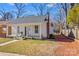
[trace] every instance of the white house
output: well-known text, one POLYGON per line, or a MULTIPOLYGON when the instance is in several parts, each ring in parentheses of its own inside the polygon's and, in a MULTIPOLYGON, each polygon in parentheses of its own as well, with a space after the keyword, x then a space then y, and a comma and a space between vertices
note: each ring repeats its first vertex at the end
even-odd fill
MULTIPOLYGON (((3 30, 5 32, 5 37, 16 35, 15 36, 19 34, 21 34, 27 37, 33 37, 33 38, 38 38, 41 39, 41 38, 47 38, 49 35, 51 33, 50 30, 51 28, 50 27, 49 15, 48 16, 28 16, 23 18, 19 18, 15 20, 12 20, 12 21, 5 21, 2 23, 1 21, 0 22, 2 23, 1 25, 2 26, 2 25, 5 25, 5 27, 3 27, 3 30), (4 23, 4 24, 3 23, 4 23)), ((0 35, 2 35, 0 34, 0 35)))

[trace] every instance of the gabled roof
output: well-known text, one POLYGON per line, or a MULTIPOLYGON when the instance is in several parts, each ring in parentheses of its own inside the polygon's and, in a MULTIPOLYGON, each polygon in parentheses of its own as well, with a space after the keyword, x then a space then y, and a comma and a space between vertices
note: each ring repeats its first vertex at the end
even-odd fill
POLYGON ((47 16, 29 16, 21 18, 20 18, 10 21, 15 24, 26 23, 40 23, 48 21, 46 20, 47 18, 47 16))

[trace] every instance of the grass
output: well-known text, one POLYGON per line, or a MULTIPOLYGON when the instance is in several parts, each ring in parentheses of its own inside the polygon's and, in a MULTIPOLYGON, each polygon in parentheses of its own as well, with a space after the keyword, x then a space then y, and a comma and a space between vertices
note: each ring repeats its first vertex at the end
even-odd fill
POLYGON ((22 40, 9 44, 5 46, 0 47, 0 52, 4 52, 13 53, 25 55, 29 55, 33 56, 33 55, 35 56, 39 55, 37 56, 41 55, 39 56, 48 55, 53 55, 53 48, 54 48, 56 43, 52 41, 42 40, 32 40, 28 39, 30 40, 22 40))
POLYGON ((7 42, 12 40, 8 38, 7 38, 0 38, 0 43, 2 43, 7 42))

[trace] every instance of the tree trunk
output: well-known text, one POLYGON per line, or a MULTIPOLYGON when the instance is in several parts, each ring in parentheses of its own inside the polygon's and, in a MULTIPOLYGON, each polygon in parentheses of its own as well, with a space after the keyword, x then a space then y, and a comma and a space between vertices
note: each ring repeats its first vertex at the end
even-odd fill
POLYGON ((65 16, 66 14, 65 19, 65 31, 64 35, 66 35, 66 29, 67 31, 66 25, 67 13, 66 11, 66 13, 65 16))
POLYGON ((60 36, 62 33, 62 21, 60 20, 59 28, 60 32, 60 36))

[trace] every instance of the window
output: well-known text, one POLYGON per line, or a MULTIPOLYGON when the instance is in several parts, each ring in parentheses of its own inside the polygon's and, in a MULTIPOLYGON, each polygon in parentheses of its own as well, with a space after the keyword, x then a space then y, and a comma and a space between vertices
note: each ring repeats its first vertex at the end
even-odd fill
POLYGON ((38 33, 38 25, 35 25, 35 33, 38 33))
POLYGON ((12 33, 12 27, 10 26, 8 26, 8 35, 11 35, 12 33))
POLYGON ((6 32, 7 29, 5 28, 3 28, 3 32, 6 32))
POLYGON ((5 33, 7 29, 5 25, 1 26, 3 27, 3 32, 5 33))

